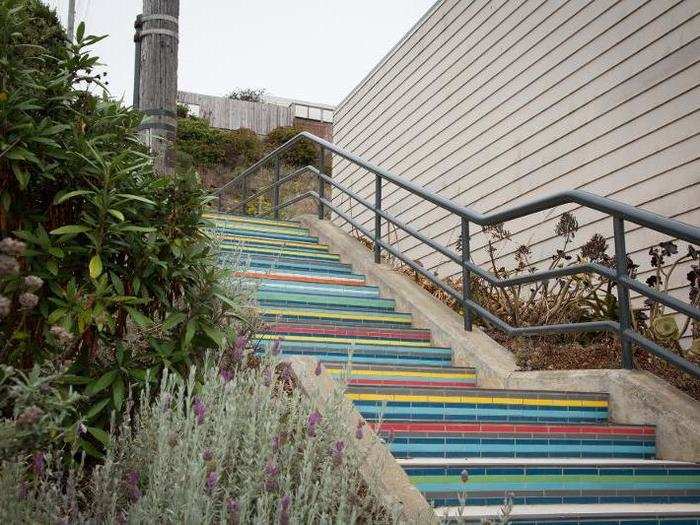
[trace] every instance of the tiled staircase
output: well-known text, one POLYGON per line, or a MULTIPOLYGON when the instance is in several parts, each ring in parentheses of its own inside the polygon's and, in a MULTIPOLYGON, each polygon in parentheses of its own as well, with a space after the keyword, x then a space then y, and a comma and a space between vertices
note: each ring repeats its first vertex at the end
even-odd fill
POLYGON ((346 394, 368 422, 385 438, 391 451, 413 482, 446 521, 459 514, 472 519, 498 515, 506 495, 510 494, 514 505, 510 521, 526 523, 700 523, 700 465, 655 460, 655 429, 651 426, 620 425, 609 422, 607 394, 593 393, 494 390, 477 388, 477 370, 453 367, 451 349, 433 346, 429 331, 413 327, 410 314, 396 312, 392 298, 384 298, 360 276, 297 223, 211 214, 224 250, 242 251, 249 262, 243 276, 257 283, 259 307, 269 327, 258 336, 261 349, 281 337, 284 355, 310 355, 322 361, 331 374, 341 375, 346 362, 353 362, 346 394))

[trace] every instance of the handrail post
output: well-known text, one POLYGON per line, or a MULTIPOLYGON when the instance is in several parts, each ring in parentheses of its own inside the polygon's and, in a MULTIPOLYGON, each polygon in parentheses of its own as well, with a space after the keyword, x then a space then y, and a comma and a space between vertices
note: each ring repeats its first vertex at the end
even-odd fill
POLYGON ((381 217, 377 210, 381 210, 382 202, 382 178, 377 174, 375 174, 375 220, 374 243, 374 257, 375 263, 380 263, 381 259, 381 249, 379 243, 381 239, 381 217))
POLYGON ((273 192, 273 201, 274 219, 277 220, 279 219, 280 189, 281 167, 281 161, 279 155, 275 162, 275 182, 273 192))
POLYGON ((621 215, 613 215, 613 224, 615 248, 618 306, 619 337, 622 350, 622 367, 626 369, 633 369, 633 363, 631 343, 625 332, 631 327, 631 315, 630 308, 629 289, 624 283, 622 278, 627 276, 627 258, 624 231, 624 221, 621 215))
MULTIPOLYGON (((323 173, 325 160, 325 148, 321 145, 319 149, 318 163, 318 167, 319 173, 323 173)), ((318 194, 321 200, 325 198, 324 191, 325 189, 323 179, 319 174, 318 179, 318 194)), ((318 219, 324 219, 324 204, 320 199, 318 202, 318 219)))
MULTIPOLYGON (((245 201, 247 197, 247 177, 243 177, 241 183, 241 202, 245 201)), ((244 205, 242 212, 243 215, 247 215, 246 209, 244 205)))
POLYGON ((461 228, 462 282, 462 300, 464 324, 465 330, 472 331, 473 323, 471 310, 467 305, 467 301, 471 299, 471 281, 470 283, 471 273, 467 266, 467 262, 470 261, 470 242, 469 221, 464 217, 461 218, 461 228))

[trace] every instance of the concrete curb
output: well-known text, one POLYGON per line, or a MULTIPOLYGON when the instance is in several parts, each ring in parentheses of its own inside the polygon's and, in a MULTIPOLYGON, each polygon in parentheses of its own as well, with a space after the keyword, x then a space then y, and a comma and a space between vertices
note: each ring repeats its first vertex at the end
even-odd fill
POLYGON ((363 428, 364 437, 360 440, 355 439, 355 431, 362 418, 349 399, 344 397, 339 384, 325 370, 318 376, 314 375, 318 361, 310 357, 295 356, 287 359, 290 363, 301 388, 320 412, 331 403, 340 402, 341 419, 347 436, 346 443, 351 443, 365 460, 361 467, 361 471, 370 491, 382 498, 387 509, 401 508, 400 518, 402 523, 419 524, 439 524, 435 512, 415 486, 411 483, 408 477, 373 430, 367 424, 363 428))
POLYGON ((497 388, 599 392, 609 393, 611 415, 616 423, 637 424, 652 424, 657 426, 657 456, 663 460, 700 461, 700 403, 654 375, 643 371, 603 370, 520 371, 512 354, 476 327, 472 333, 464 331, 461 317, 406 276, 395 271, 387 264, 375 264, 371 253, 358 241, 330 222, 311 215, 304 215, 296 218, 324 243, 328 243, 334 252, 341 254, 343 261, 352 265, 356 273, 366 274, 369 284, 378 285, 384 296, 396 299, 397 310, 413 313, 415 325, 431 330, 434 342, 439 345, 452 347, 455 366, 473 366, 477 368, 479 386, 497 388))

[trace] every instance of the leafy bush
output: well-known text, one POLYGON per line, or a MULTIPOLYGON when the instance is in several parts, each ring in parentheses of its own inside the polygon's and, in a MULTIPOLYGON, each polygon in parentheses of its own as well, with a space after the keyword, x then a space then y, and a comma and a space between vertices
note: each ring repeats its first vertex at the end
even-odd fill
MULTIPOLYGON (((153 174, 152 161, 134 133, 142 116, 105 97, 97 98, 80 87, 102 83, 89 73, 98 61, 86 49, 101 38, 84 35, 84 25, 77 27, 75 44, 42 48, 27 39, 32 33, 34 0, 0 0, 0 194, 0 341, 0 362, 22 370, 32 369, 35 364, 53 363, 67 369, 69 379, 84 397, 77 403, 75 421, 100 429, 108 428, 110 409, 120 410, 130 389, 143 388, 149 375, 153 381, 166 368, 186 375, 189 365, 198 362, 207 348, 222 347, 233 330, 227 327, 235 318, 225 275, 215 268, 212 242, 203 232, 202 214, 210 199, 195 172, 181 172, 168 179, 153 174)), ((100 440, 94 436, 85 439, 98 446, 100 440)), ((95 452, 84 439, 84 449, 95 452)))
POLYGON ((233 167, 252 164, 263 156, 263 148, 262 141, 253 131, 243 128, 231 131, 217 129, 210 126, 205 119, 190 117, 178 119, 178 134, 176 145, 178 151, 187 155, 194 166, 208 166, 225 165, 233 167))
POLYGON ((230 92, 226 97, 232 100, 238 100, 252 102, 263 102, 266 91, 264 88, 262 89, 244 88, 246 89, 236 89, 230 92))
POLYGON ((149 523, 360 523, 394 521, 392 514, 400 509, 386 509, 369 494, 358 469, 363 462, 353 442, 358 438, 345 436, 336 421, 341 392, 322 414, 316 411, 298 388, 289 388, 293 380, 285 363, 270 355, 252 367, 210 369, 200 388, 193 372, 187 381, 165 375, 155 403, 143 394, 134 424, 123 424, 115 435, 104 465, 97 467, 88 480, 83 470, 73 468, 67 474, 53 459, 56 454, 45 450, 43 468, 26 467, 15 461, 4 462, 0 476, 0 512, 10 523, 33 522, 108 523, 112 522, 149 523))
MULTIPOLYGON (((318 155, 316 148, 313 144, 303 139, 282 155, 283 163, 293 167, 303 167, 309 165, 314 165, 317 163, 318 155)), ((270 132, 266 137, 265 142, 268 152, 273 150, 287 142, 304 130, 293 127, 278 127, 270 132)))

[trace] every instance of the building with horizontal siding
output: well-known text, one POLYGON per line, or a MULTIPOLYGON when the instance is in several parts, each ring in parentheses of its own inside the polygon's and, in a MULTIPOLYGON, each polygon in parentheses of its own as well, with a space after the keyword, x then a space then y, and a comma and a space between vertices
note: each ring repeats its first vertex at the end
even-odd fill
MULTIPOLYGON (((700 224, 700 0, 439 0, 339 105, 334 116, 334 141, 340 146, 430 190, 483 213, 506 209, 565 189, 582 189, 696 225, 700 224)), ((571 247, 586 241, 596 232, 606 236, 613 254, 612 223, 597 212, 570 205, 505 224, 513 239, 497 256, 496 264, 512 268, 517 246, 530 244, 533 260, 544 268, 562 242, 553 232, 561 213, 571 210, 581 226, 571 247)), ((442 210, 386 183, 383 190, 385 210, 434 239, 454 248, 459 235, 459 221, 442 210)), ((392 228, 383 234, 411 258, 444 277, 457 274, 458 268, 429 247, 392 228)), ((627 223, 627 247, 633 260, 641 266, 639 277, 643 282, 649 275, 648 247, 665 239, 651 231, 627 223)), ((334 178, 366 197, 374 194, 374 176, 337 157, 334 161, 334 178)), ((336 191, 333 201, 366 226, 373 226, 373 216, 356 203, 350 203, 336 191)), ((472 240, 472 257, 479 263, 488 263, 487 238, 477 227, 472 240)), ((686 271, 676 271, 669 290, 688 301, 686 271)))

